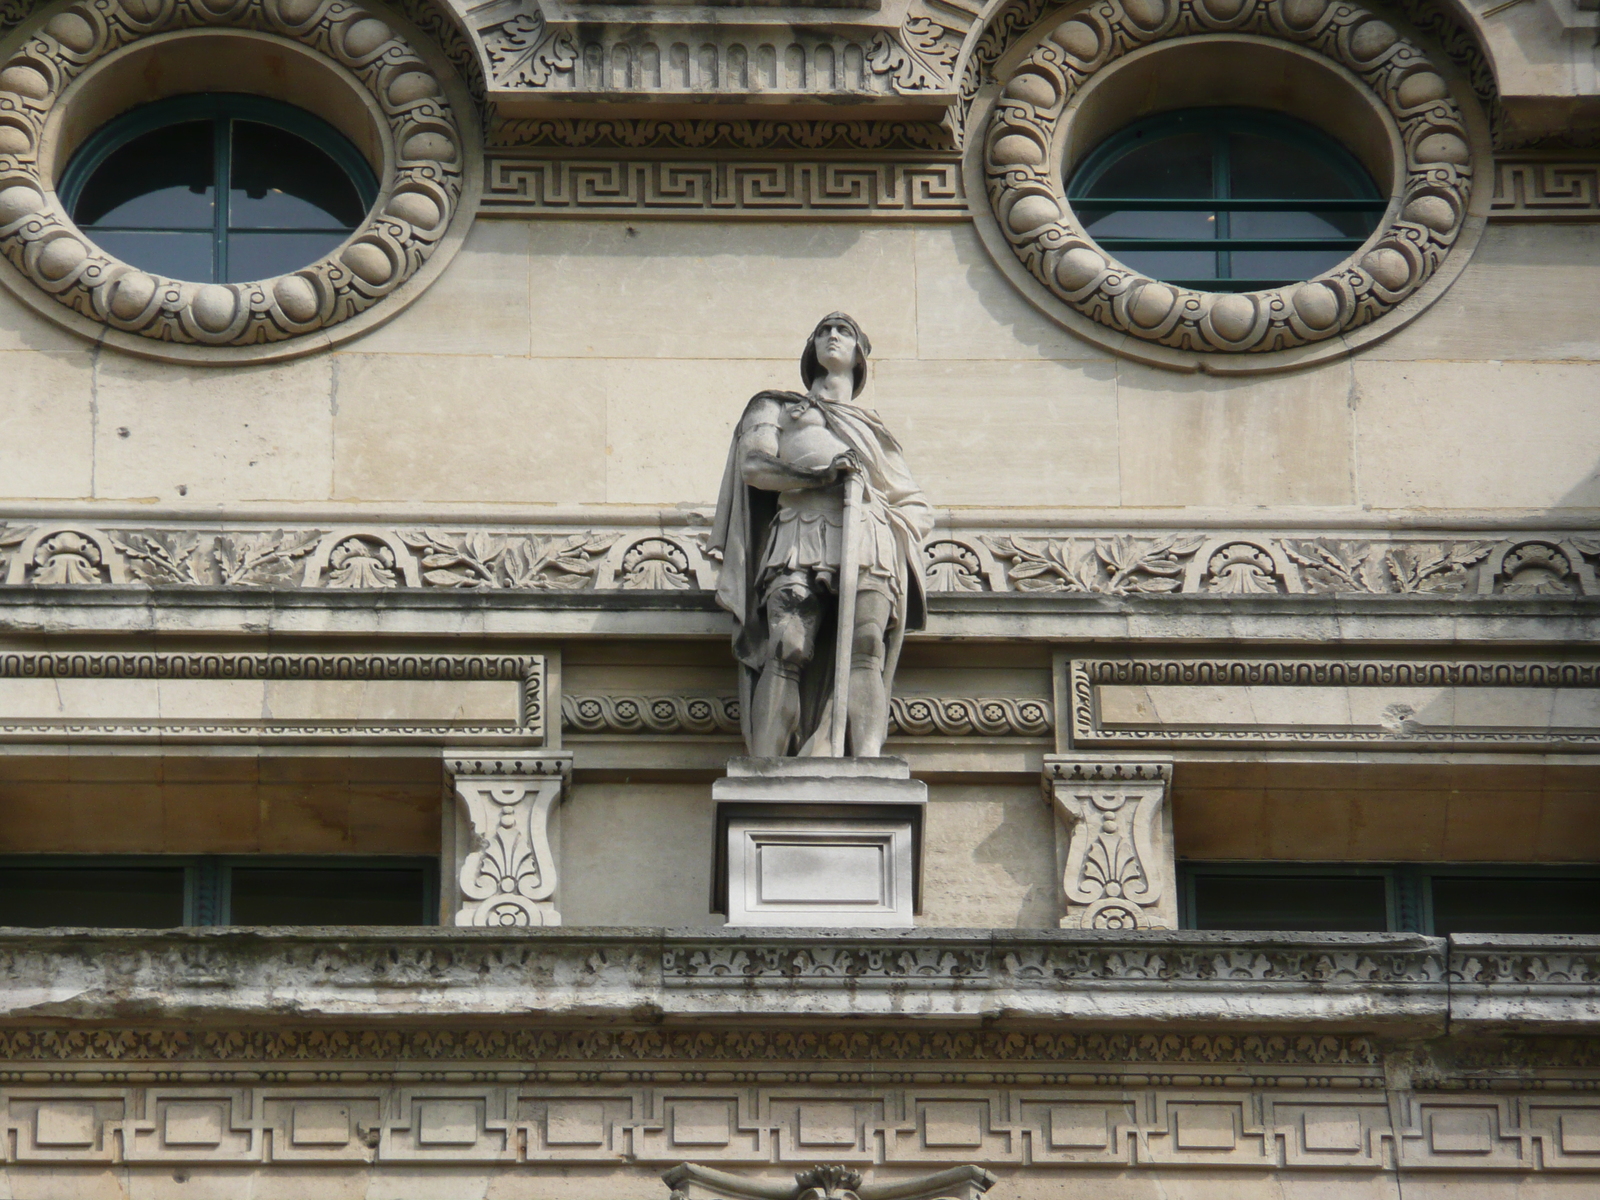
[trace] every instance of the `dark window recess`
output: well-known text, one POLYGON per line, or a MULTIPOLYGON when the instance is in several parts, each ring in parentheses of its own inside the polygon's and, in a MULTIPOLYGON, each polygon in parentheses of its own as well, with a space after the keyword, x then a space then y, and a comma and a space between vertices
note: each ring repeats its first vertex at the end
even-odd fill
POLYGON ((229 871, 229 925, 352 925, 367 926, 414 925, 425 922, 427 898, 422 870, 401 868, 371 869, 348 867, 248 867, 235 865, 229 871))
POLYGON ((0 925, 19 927, 77 926, 127 928, 170 928, 185 924, 185 867, 128 867, 83 865, 0 867, 0 925))
POLYGON ((209 94, 177 97, 138 108, 112 121, 89 138, 67 165, 60 191, 67 210, 103 249, 140 269, 191 282, 244 282, 289 272, 327 255, 361 224, 376 195, 376 181, 367 163, 344 136, 311 114, 279 102, 243 95, 209 94))
POLYGON ((1386 880, 1380 876, 1365 877, 1301 875, 1195 875, 1193 879, 1194 927, 1200 929, 1290 931, 1383 931, 1389 928, 1386 880))
POLYGON ((1208 291, 1242 291, 1278 286, 1322 274, 1353 253, 1376 228, 1388 204, 1364 169, 1345 149, 1309 124, 1264 110, 1213 108, 1166 114, 1129 126, 1087 156, 1068 182, 1068 198, 1088 234, 1126 266, 1157 279, 1208 291))
POLYGON ((1600 934, 1600 867, 1542 867, 1472 864, 1389 864, 1189 863, 1181 866, 1184 924, 1191 929, 1301 931, 1409 931, 1441 936, 1458 933, 1600 934))
POLYGON ((437 924, 437 860, 418 858, 128 855, 98 857, 0 856, 0 925, 27 927, 80 926, 115 928, 169 928, 179 926, 251 925, 408 926, 437 924))
POLYGON ((1431 882, 1432 931, 1439 936, 1454 933, 1537 933, 1600 934, 1600 878, 1459 877, 1434 877, 1431 882))

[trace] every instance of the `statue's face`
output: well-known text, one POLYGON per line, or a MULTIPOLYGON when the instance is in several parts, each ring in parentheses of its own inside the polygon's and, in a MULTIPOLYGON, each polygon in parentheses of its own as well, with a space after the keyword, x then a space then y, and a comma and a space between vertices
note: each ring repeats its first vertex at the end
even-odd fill
POLYGON ((817 362, 826 371, 830 373, 852 370, 856 361, 857 339, 852 327, 846 322, 834 320, 824 323, 815 334, 814 346, 817 362))

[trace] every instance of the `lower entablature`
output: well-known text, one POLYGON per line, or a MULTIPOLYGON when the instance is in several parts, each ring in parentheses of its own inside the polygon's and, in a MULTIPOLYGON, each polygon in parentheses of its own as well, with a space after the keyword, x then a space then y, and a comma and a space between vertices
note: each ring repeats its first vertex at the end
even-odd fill
POLYGON ((1380 1075, 1252 1080, 1244 1075, 1108 1075, 1094 1082, 1055 1073, 1012 1086, 966 1082, 888 1086, 818 1073, 785 1085, 658 1081, 572 1082, 575 1073, 504 1065, 489 1074, 434 1070, 384 1082, 349 1082, 360 1071, 318 1072, 294 1063, 294 1071, 219 1069, 214 1083, 6 1084, 0 1098, 18 1173, 67 1164, 292 1167, 477 1166, 638 1167, 642 1184, 663 1167, 689 1160, 737 1171, 793 1170, 827 1160, 869 1175, 876 1168, 941 1169, 975 1163, 1002 1174, 1036 1168, 1214 1168, 1227 1170, 1600 1172, 1600 1098, 1593 1080, 1567 1082, 1567 1093, 1497 1087, 1496 1093, 1386 1090, 1380 1075))

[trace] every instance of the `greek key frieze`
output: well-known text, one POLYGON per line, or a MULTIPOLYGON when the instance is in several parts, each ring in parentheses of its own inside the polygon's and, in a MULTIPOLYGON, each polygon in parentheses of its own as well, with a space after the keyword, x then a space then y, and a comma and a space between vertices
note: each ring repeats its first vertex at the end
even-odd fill
POLYGON ((1491 220, 1541 220, 1564 219, 1593 220, 1600 215, 1600 161, 1555 161, 1539 156, 1522 157, 1509 156, 1496 158, 1491 220))
POLYGON ((489 154, 483 211, 508 215, 684 215, 700 213, 721 216, 867 216, 963 218, 967 210, 958 165, 952 162, 742 161, 547 159, 500 153, 489 154))
POLYGON ((594 1164, 669 1166, 692 1156, 702 1174, 715 1180, 715 1166, 813 1168, 822 1145, 835 1173, 857 1173, 879 1166, 974 1167, 1068 1166, 1125 1169, 1138 1165, 1370 1172, 1387 1169, 1569 1172, 1594 1170, 1600 1099, 1583 1093, 1383 1091, 1381 1078, 1352 1079, 1335 1091, 1319 1080, 1296 1080, 1297 1087, 1251 1086, 1200 1078, 1124 1085, 947 1086, 935 1082, 901 1087, 843 1081, 797 1085, 545 1082, 531 1072, 522 1082, 433 1081, 391 1085, 317 1082, 223 1086, 199 1084, 13 1084, 0 1088, 0 1125, 15 1137, 12 1171, 58 1164, 594 1164))

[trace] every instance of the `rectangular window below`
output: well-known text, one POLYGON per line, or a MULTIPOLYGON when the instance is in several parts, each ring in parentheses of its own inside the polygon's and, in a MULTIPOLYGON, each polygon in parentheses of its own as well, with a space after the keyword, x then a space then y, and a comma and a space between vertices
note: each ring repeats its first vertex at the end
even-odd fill
POLYGON ((0 856, 0 925, 18 927, 172 928, 182 926, 412 926, 437 924, 438 864, 433 858, 127 855, 121 856, 0 856))
POLYGON ((1419 932, 1437 936, 1459 933, 1600 934, 1600 867, 1549 867, 1503 864, 1419 864, 1241 863, 1184 863, 1180 870, 1184 927, 1197 929, 1311 932, 1419 932))

